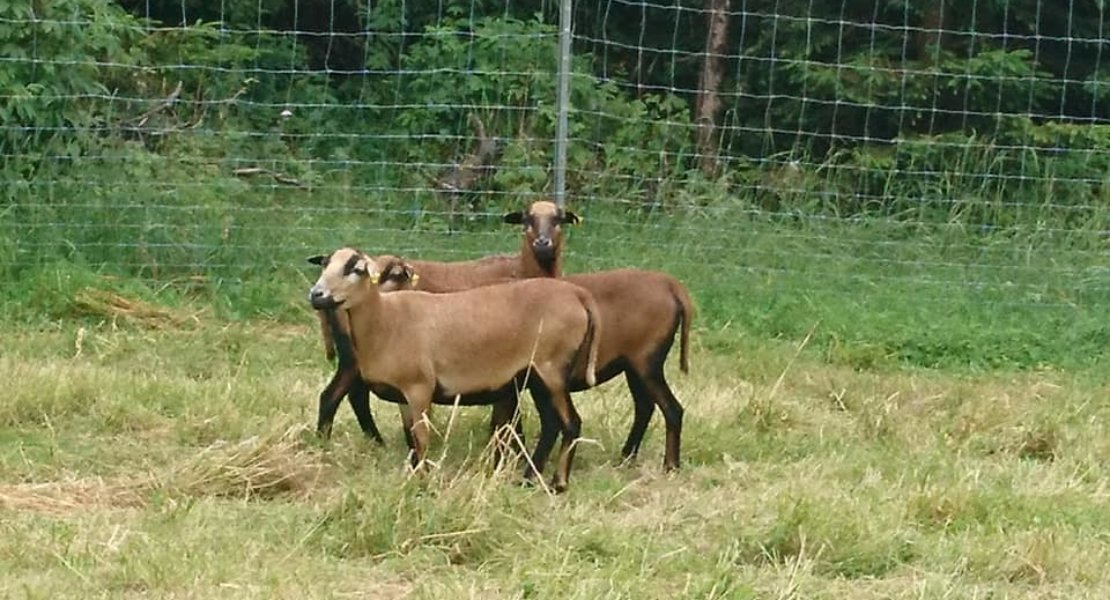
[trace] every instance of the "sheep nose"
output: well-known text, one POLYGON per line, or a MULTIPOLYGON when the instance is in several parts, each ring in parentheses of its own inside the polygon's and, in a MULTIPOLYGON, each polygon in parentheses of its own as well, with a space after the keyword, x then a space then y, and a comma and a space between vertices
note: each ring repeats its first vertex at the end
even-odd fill
POLYGON ((547 248, 551 246, 552 242, 550 238, 544 237, 540 237, 535 240, 533 244, 536 248, 547 248))
POLYGON ((325 288, 319 286, 315 286, 310 289, 309 296, 310 304, 316 309, 322 309, 333 308, 338 304, 325 288))

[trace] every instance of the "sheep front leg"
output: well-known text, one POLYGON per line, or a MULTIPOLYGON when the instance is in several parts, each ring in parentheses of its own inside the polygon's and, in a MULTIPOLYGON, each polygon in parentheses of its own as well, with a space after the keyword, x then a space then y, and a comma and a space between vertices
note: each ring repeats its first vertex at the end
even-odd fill
POLYGON ((330 437, 334 416, 342 399, 351 387, 353 382, 358 376, 358 371, 340 368, 336 372, 329 383, 320 395, 319 402, 319 410, 317 428, 317 434, 326 439, 330 437))
POLYGON ((384 440, 374 421, 369 404, 369 386, 359 377, 355 377, 346 396, 355 414, 360 427, 364 434, 375 441, 380 445, 384 445, 384 440))
POLYGON ((490 428, 491 439, 494 445, 494 468, 500 468, 504 461, 506 452, 514 451, 518 442, 522 447, 524 443, 524 432, 518 409, 518 400, 515 388, 509 386, 504 392, 502 400, 494 403, 491 413, 490 428), (511 424, 519 442, 515 441, 507 430, 511 424))
POLYGON ((542 473, 560 430, 559 418, 552 406, 551 394, 546 385, 536 379, 529 382, 528 387, 538 414, 540 423, 540 430, 536 445, 529 463, 524 470, 524 482, 529 482, 538 474, 542 473))

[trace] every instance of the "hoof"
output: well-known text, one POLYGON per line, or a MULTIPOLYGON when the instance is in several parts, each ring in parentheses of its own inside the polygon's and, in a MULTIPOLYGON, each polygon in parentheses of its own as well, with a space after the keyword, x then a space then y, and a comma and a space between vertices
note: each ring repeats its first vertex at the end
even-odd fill
POLYGON ((561 494, 565 493, 568 488, 568 483, 565 481, 560 481, 552 480, 551 484, 551 488, 555 494, 561 494))
POLYGON ((624 468, 633 466, 635 464, 637 457, 634 453, 631 455, 624 455, 617 461, 616 466, 619 468, 624 468))

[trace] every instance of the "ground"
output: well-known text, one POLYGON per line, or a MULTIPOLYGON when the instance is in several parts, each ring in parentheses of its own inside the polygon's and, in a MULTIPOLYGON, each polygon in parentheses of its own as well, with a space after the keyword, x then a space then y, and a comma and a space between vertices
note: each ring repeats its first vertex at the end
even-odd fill
MULTIPOLYGON (((1105 382, 1089 374, 1048 370, 975 374, 895 367, 865 371, 820 360, 797 342, 747 340, 727 352, 705 348, 696 332, 692 374, 668 373, 687 410, 681 472, 662 472, 662 420, 656 415, 639 461, 621 467, 616 460, 631 420, 631 404, 621 379, 576 396, 586 436, 566 495, 519 487, 517 469, 494 472, 488 462, 485 409, 437 410, 432 472, 415 477, 406 472, 399 420, 393 407, 376 401, 373 407, 388 444, 381 448, 361 437, 352 414, 343 407, 330 443, 312 435, 317 395, 330 373, 308 314, 303 326, 254 320, 77 321, 5 330, 0 379, 8 385, 0 413, 0 596, 34 598, 425 598, 438 597, 579 598, 1101 598, 1110 596, 1106 457, 1110 455, 1105 382)), ((526 428, 534 441, 535 419, 530 410, 526 428)))

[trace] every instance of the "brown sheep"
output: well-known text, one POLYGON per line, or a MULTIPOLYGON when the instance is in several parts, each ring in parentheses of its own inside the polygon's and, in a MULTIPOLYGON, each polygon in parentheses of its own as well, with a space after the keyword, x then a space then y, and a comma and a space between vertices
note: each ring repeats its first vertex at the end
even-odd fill
MULTIPOLYGON (((399 289, 418 290, 434 293, 448 293, 515 279, 520 269, 520 260, 518 255, 493 255, 474 260, 448 263, 414 260, 406 260, 390 255, 381 255, 374 259, 382 274, 378 289, 383 292, 395 291, 399 289)), ((325 315, 327 311, 318 311, 326 358, 330 361, 335 358, 335 348, 325 315)), ((309 259, 310 263, 319 265, 324 256, 314 256, 309 259)))
MULTIPOLYGON (((678 281, 665 273, 632 269, 621 269, 594 273, 570 275, 563 279, 590 291, 598 303, 604 325, 599 352, 598 383, 604 382, 623 372, 634 401, 634 421, 621 455, 628 460, 637 454, 656 404, 662 411, 666 426, 666 444, 664 466, 667 470, 679 467, 682 422, 684 410, 666 382, 664 364, 672 345, 675 333, 680 330, 680 369, 688 373, 689 331, 694 312, 693 303, 686 288, 678 281)), ((527 212, 508 213, 503 217, 506 223, 523 225, 524 229, 520 277, 562 277, 562 224, 579 222, 578 216, 548 201, 539 201, 532 204, 527 212)), ((586 382, 571 380, 572 392, 585 388, 586 382)))
MULTIPOLYGON (((622 451, 622 457, 627 460, 636 456, 656 403, 662 403, 669 407, 662 409, 668 426, 666 468, 676 468, 679 462, 682 409, 666 381, 662 368, 676 329, 676 319, 681 319, 680 338, 680 369, 688 373, 689 329, 693 308, 689 295, 682 284, 662 273, 629 269, 569 276, 569 280, 591 288, 595 296, 607 298, 601 308, 609 307, 609 318, 620 324, 620 336, 607 327, 607 335, 602 337, 602 382, 624 372, 635 403, 634 421, 622 451), (632 298, 647 300, 633 314, 623 309, 632 298), (670 290, 673 300, 660 293, 640 294, 644 290, 670 290), (656 353, 627 351, 632 348, 651 348, 655 343, 656 353), (681 306, 681 314, 667 314, 681 306)), ((417 285, 424 289, 443 289, 443 284, 433 283, 446 274, 465 273, 472 262, 452 263, 410 261, 384 256, 377 260, 390 279, 389 284, 382 282, 382 290, 412 289, 417 285), (422 272, 415 268, 416 264, 424 265, 422 272), (422 273, 433 273, 426 278, 422 273)), ((504 255, 481 260, 496 260, 508 272, 520 274, 531 273, 561 272, 561 232, 549 237, 553 250, 547 258, 543 252, 523 252, 521 258, 504 255), (518 260, 518 268, 508 269, 507 262, 518 260)), ((517 396, 509 392, 502 401, 495 402, 490 426, 491 434, 517 416, 517 396)), ((360 396, 361 413, 369 415, 367 393, 353 388, 350 397, 353 407, 360 396)), ((515 422, 517 435, 524 436, 518 418, 515 422)), ((572 212, 564 217, 565 222, 577 222, 572 212)), ((536 212, 552 208, 541 204, 536 212)), ((483 281, 475 278, 474 285, 483 285, 483 281)), ((583 388, 575 385, 575 392, 583 388)))
MULTIPOLYGON (((475 260, 447 263, 424 261, 410 261, 390 255, 381 255, 373 259, 376 269, 380 274, 378 288, 383 293, 401 290, 417 290, 435 293, 447 293, 487 285, 511 281, 519 270, 519 257, 515 255, 494 255, 475 260)), ((357 374, 357 366, 353 361, 353 349, 349 347, 349 327, 345 310, 318 310, 326 356, 331 360, 338 350, 339 359, 334 376, 322 393, 321 398, 342 397, 345 392, 363 433, 381 444, 385 443, 373 418, 369 405, 369 389, 357 374), (333 328, 344 338, 338 344, 333 338, 333 328)), ((523 445, 524 431, 517 414, 517 394, 511 385, 503 391, 506 400, 492 403, 488 394, 478 398, 463 397, 459 405, 493 404, 490 433, 496 434, 500 425, 512 422, 518 439, 523 445)), ((325 437, 330 436, 331 420, 320 419, 317 425, 318 432, 325 437)), ((502 457, 501 449, 508 446, 508 439, 495 444, 495 464, 500 464, 502 457)), ((308 258, 309 263, 322 266, 328 256, 321 255, 308 258)), ((408 441, 410 433, 406 428, 405 434, 408 441)))
MULTIPOLYGON (((531 460, 536 472, 541 472, 561 425, 563 442, 552 487, 560 492, 566 489, 581 421, 571 401, 566 379, 579 371, 588 386, 594 383, 599 338, 604 328, 592 295, 573 284, 545 279, 512 282, 447 294, 433 294, 419 291, 382 294, 378 289, 380 274, 369 256, 350 248, 340 248, 324 261, 322 274, 308 295, 315 310, 346 309, 359 374, 376 394, 399 396, 407 408, 403 413, 406 428, 412 432, 412 463, 417 468, 423 464, 429 441, 428 414, 434 399, 490 392, 495 396, 511 382, 526 379, 541 419, 541 433, 531 460)), ((332 416, 342 396, 321 403, 321 415, 332 416)), ((531 467, 525 473, 528 478, 534 474, 531 467)))

